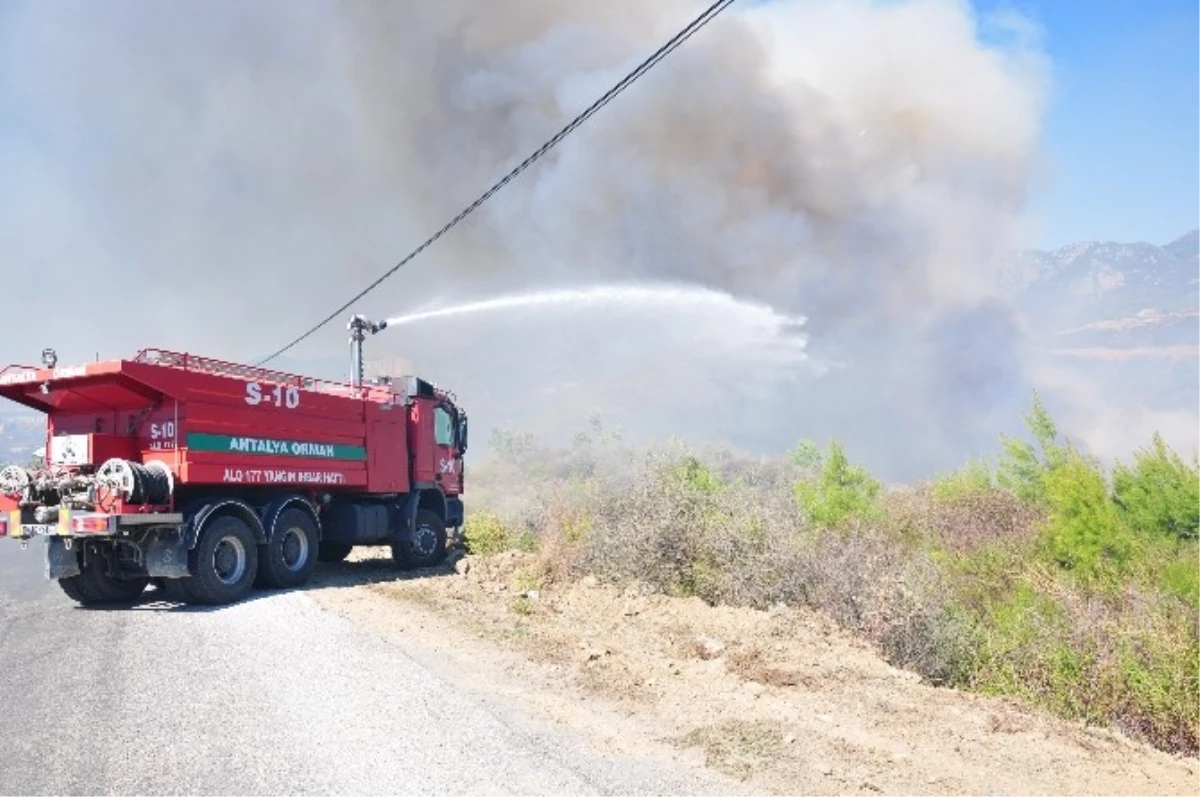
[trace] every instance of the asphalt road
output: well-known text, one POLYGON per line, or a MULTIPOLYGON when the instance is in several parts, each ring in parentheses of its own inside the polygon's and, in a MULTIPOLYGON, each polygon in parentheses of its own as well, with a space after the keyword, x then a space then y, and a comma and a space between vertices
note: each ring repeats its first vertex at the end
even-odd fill
POLYGON ((43 578, 41 545, 0 542, 0 794, 359 794, 444 793, 503 794, 709 793, 729 790, 697 774, 601 757, 568 732, 540 725, 511 707, 457 690, 453 674, 424 659, 420 664, 402 648, 322 609, 302 592, 259 593, 239 604, 206 611, 158 601, 152 589, 136 607, 118 610, 83 610, 43 578))

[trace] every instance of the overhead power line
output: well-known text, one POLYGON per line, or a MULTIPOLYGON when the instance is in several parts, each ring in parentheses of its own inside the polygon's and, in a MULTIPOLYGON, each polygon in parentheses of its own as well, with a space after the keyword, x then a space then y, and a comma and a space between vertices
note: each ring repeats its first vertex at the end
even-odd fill
POLYGON ((736 0, 719 0, 713 3, 626 76, 528 157, 394 266, 317 324, 272 354, 256 363, 262 365, 280 356, 310 336, 345 311, 448 232, 507 184, 530 166, 650 69, 732 4, 736 0))

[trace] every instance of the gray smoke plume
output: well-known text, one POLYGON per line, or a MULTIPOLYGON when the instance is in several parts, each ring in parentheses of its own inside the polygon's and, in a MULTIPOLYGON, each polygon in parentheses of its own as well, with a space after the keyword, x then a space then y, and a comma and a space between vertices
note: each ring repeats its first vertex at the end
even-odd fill
MULTIPOLYGON (((799 436, 846 439, 852 452, 896 478, 910 478, 988 447, 1029 396, 1022 331, 999 296, 992 258, 1013 244, 1034 167, 1047 76, 1035 31, 1015 16, 976 19, 965 0, 775 2, 738 4, 708 26, 356 309, 381 318, 437 300, 448 304, 523 289, 648 280, 703 285, 805 317, 814 367, 776 374, 750 351, 706 357, 685 322, 596 316, 544 322, 497 317, 416 326, 371 340, 373 354, 404 356, 424 374, 455 388, 476 419, 476 441, 492 426, 525 425, 547 432, 579 427, 594 410, 644 434, 719 438, 757 447, 786 448, 799 436)), ((7 322, 23 332, 3 344, 4 359, 30 359, 44 345, 57 345, 64 362, 159 344, 245 360, 271 351, 358 291, 594 100, 706 4, 681 0, 300 2, 172 4, 115 1, 97 5, 9 4, 0 27, 0 89, 29 134, 1 140, 0 239, 10 289, 44 298, 16 303, 7 322)), ((340 318, 295 351, 297 358, 342 356, 345 320, 340 318)), ((701 316, 692 324, 720 325, 721 316, 701 316)))

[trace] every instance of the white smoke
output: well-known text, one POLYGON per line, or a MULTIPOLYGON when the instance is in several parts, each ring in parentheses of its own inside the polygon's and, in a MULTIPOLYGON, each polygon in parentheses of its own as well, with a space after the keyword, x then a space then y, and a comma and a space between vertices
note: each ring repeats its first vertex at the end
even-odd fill
MULTIPOLYGON (((894 475, 912 475, 994 444, 997 419, 1014 416, 1028 395, 1020 329, 997 295, 992 256, 1014 244, 1037 151, 1047 72, 1035 31, 1015 17, 977 19, 969 3, 943 0, 810 2, 737 3, 356 309, 378 318, 434 300, 449 304, 506 292, 618 281, 681 282, 718 290, 807 317, 813 357, 843 364, 824 376, 796 372, 767 393, 743 393, 726 360, 689 348, 688 367, 732 376, 723 393, 663 374, 656 364, 670 359, 679 375, 682 349, 662 349, 653 332, 605 329, 602 317, 508 331, 498 321, 410 329, 370 340, 377 354, 403 353, 426 375, 453 385, 480 427, 519 422, 556 430, 599 409, 648 434, 710 436, 783 449, 799 436, 848 438, 853 451, 894 475)), ((67 166, 30 141, 0 149, 0 170, 21 176, 1 197, 0 235, 13 289, 109 310, 100 318, 76 305, 47 328, 43 304, 17 303, 9 323, 37 333, 37 343, 5 343, 8 358, 56 344, 64 361, 158 344, 247 359, 272 350, 358 291, 591 102, 704 6, 703 2, 629 0, 288 4, 218 1, 201 6, 127 1, 71 9, 34 2, 9 8, 0 38, 0 85, 66 156, 67 166)), ((293 353, 337 356, 344 348, 341 318, 293 353)))

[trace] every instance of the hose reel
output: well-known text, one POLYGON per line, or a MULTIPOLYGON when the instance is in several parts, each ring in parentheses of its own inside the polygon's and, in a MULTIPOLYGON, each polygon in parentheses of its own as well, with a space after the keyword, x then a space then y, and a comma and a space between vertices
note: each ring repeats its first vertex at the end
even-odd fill
POLYGON ((32 481, 30 474, 26 469, 18 465, 9 465, 0 470, 0 495, 14 497, 23 495, 30 486, 32 481))
POLYGON ((119 494, 127 504, 163 504, 168 502, 173 491, 173 476, 168 466, 160 461, 152 461, 142 464, 119 458, 112 458, 103 463, 96 473, 97 486, 112 494, 119 494))

